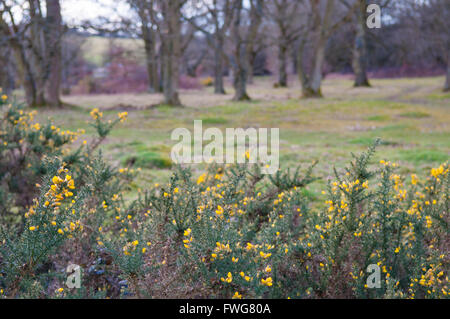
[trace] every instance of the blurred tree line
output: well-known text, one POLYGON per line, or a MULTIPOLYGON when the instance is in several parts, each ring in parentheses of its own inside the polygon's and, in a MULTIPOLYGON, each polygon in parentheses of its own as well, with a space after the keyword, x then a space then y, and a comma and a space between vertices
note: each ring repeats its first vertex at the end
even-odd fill
MULTIPOLYGON (((110 37, 118 36, 143 39, 145 53, 145 78, 138 80, 146 85, 149 93, 163 93, 165 105, 182 105, 178 94, 180 78, 192 78, 200 74, 213 76, 214 93, 225 94, 224 76, 230 76, 234 87, 234 100, 251 99, 247 93, 247 84, 253 82, 253 76, 276 73, 278 77, 275 87, 288 87, 290 74, 299 77, 303 97, 321 97, 321 82, 328 72, 353 72, 355 76, 354 86, 370 86, 369 74, 400 75, 426 75, 434 72, 446 74, 445 91, 449 90, 450 66, 450 3, 446 0, 396 0, 170 0, 121 0, 113 2, 115 7, 120 3, 129 6, 127 12, 116 12, 120 19, 105 16, 92 20, 82 20, 76 25, 67 25, 61 14, 61 5, 65 0, 0 0, 0 86, 7 91, 20 87, 24 90, 27 103, 32 106, 49 105, 56 107, 61 106, 60 93, 68 91, 84 71, 80 49, 86 34, 98 34, 110 37), (381 9, 381 28, 368 28, 366 21, 372 13, 367 7, 376 3, 381 9)), ((139 73, 134 67, 129 72, 139 73)))

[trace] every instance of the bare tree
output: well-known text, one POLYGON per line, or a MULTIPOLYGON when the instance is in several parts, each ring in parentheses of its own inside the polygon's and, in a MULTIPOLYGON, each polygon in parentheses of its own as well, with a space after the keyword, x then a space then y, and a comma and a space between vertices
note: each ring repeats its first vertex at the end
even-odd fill
MULTIPOLYGON (((145 46, 147 71, 149 79, 149 92, 163 92, 165 104, 175 106, 182 106, 178 92, 181 58, 194 36, 195 31, 193 27, 188 25, 183 25, 182 14, 183 8, 188 2, 188 0, 173 0, 169 1, 161 0, 127 0, 138 14, 140 22, 140 31, 137 32, 144 42, 145 46)), ((122 19, 126 23, 124 27, 130 29, 130 25, 137 25, 132 21, 122 19)))
POLYGON ((253 83, 254 66, 254 62, 258 53, 262 51, 266 45, 264 42, 263 32, 261 31, 263 21, 264 13, 264 1, 254 0, 250 2, 249 17, 249 24, 245 42, 246 52, 246 58, 245 60, 247 64, 247 79, 248 83, 253 83))
POLYGON ((231 29, 232 31, 233 53, 232 59, 230 61, 233 68, 233 84, 235 89, 235 93, 233 100, 239 101, 251 99, 250 98, 247 93, 247 82, 249 78, 249 72, 253 72, 252 61, 252 55, 255 51, 254 49, 260 29, 264 12, 263 8, 264 4, 262 0, 250 0, 250 7, 244 10, 244 0, 236 0, 235 13, 231 29), (245 18, 248 23, 244 25, 243 21, 245 18))
POLYGON ((60 95, 60 88, 62 76, 62 55, 61 42, 63 31, 60 2, 59 0, 46 0, 46 8, 47 14, 46 18, 45 31, 46 51, 47 55, 46 59, 49 70, 48 78, 46 82, 46 101, 48 105, 55 107, 61 106, 60 95))
POLYGON ((446 57, 447 63, 446 74, 446 78, 443 90, 443 92, 450 92, 450 49, 448 49, 447 52, 446 57))
POLYGON ((277 32, 272 40, 272 42, 278 47, 278 87, 288 87, 288 82, 287 69, 288 53, 292 45, 299 37, 302 25, 299 21, 300 13, 298 9, 303 0, 275 0, 267 2, 266 6, 266 15, 269 19, 277 28, 277 32))
POLYGON ((63 38, 61 43, 62 51, 62 68, 61 91, 62 95, 66 95, 70 94, 71 89, 71 85, 78 83, 80 76, 84 73, 85 63, 82 54, 82 47, 86 42, 87 38, 79 36, 76 32, 67 32, 63 38))
POLYGON ((237 0, 235 10, 236 13, 233 20, 232 31, 234 46, 233 57, 232 61, 233 69, 233 82, 235 93, 233 100, 239 101, 246 100, 250 100, 246 90, 247 79, 246 68, 248 65, 246 57, 245 40, 242 35, 241 28, 241 23, 243 7, 243 0, 237 0))
POLYGON ((8 6, 6 2, 2 0, 0 3, 1 4, 0 13, 0 29, 3 41, 5 43, 10 47, 16 62, 17 73, 25 91, 26 102, 31 106, 37 105, 36 94, 36 88, 33 74, 31 70, 31 66, 27 60, 23 38, 26 36, 24 34, 27 30, 29 24, 18 24, 12 12, 12 6, 8 6))
POLYGON ((325 59, 325 51, 327 42, 332 33, 342 25, 350 20, 358 4, 357 0, 350 6, 341 6, 338 8, 336 0, 309 0, 308 4, 302 7, 306 10, 308 18, 298 47, 298 60, 297 65, 299 77, 302 84, 302 91, 303 97, 321 97, 322 70, 325 59), (310 39, 312 43, 312 48, 311 61, 307 64, 311 65, 309 69, 305 68, 305 63, 304 58, 305 52, 305 47, 310 39), (344 11, 342 14, 338 11, 344 11))
POLYGON ((183 59, 185 60, 186 68, 186 72, 188 76, 193 77, 197 77, 197 71, 200 65, 201 65, 208 53, 208 52, 207 48, 200 48, 196 48, 190 52, 185 52, 183 59))
POLYGON ((170 1, 160 0, 156 0, 151 15, 152 21, 157 27, 161 41, 160 53, 162 73, 162 85, 164 97, 164 103, 173 106, 182 106, 181 102, 179 98, 178 85, 180 70, 180 59, 189 42, 193 35, 193 30, 189 30, 187 38, 183 44, 182 39, 182 9, 188 0, 174 0, 170 1))
POLYGON ((432 55, 439 56, 446 64, 446 78, 443 90, 445 92, 450 92, 450 32, 450 6, 447 1, 439 0, 429 0, 429 1, 421 3, 412 2, 411 4, 415 13, 419 12, 420 16, 414 15, 417 19, 411 19, 416 23, 414 23, 416 34, 421 34, 431 45, 432 50, 438 52, 432 52, 432 55))
POLYGON ((118 0, 118 2, 129 5, 132 14, 130 17, 129 12, 123 13, 113 7, 108 7, 121 19, 112 19, 108 16, 99 16, 96 21, 84 20, 81 25, 85 30, 94 30, 102 34, 109 34, 113 35, 118 34, 126 35, 132 37, 139 37, 143 41, 145 53, 145 62, 148 80, 148 93, 158 93, 163 91, 163 70, 162 63, 163 49, 162 32, 164 19, 161 13, 163 0, 118 0))
MULTIPOLYGON (((356 16, 355 23, 356 31, 353 49, 352 66, 355 75, 354 86, 357 87, 370 87, 370 85, 367 74, 367 70, 369 57, 368 58, 367 39, 368 35, 367 24, 367 0, 357 0, 356 16)), ((389 0, 380 0, 376 2, 382 10, 387 9, 391 1, 389 0)), ((349 10, 351 6, 346 2, 342 2, 349 10)), ((376 37, 376 34, 372 33, 372 37, 376 37)), ((376 39, 377 41, 381 41, 380 39, 376 39)))
POLYGON ((235 7, 238 4, 236 0, 205 0, 198 2, 195 8, 197 13, 190 17, 185 17, 196 29, 205 35, 208 45, 213 49, 214 61, 214 93, 219 94, 225 94, 224 83, 223 79, 224 67, 225 62, 229 60, 229 58, 225 50, 225 44, 227 37, 227 35, 236 12, 235 7))
POLYGON ((0 73, 0 87, 2 90, 2 94, 7 93, 5 94, 9 94, 14 88, 14 62, 11 56, 11 51, 9 47, 3 44, 3 41, 0 40, 0 70, 3 70, 0 73))
POLYGON ((367 75, 367 56, 366 33, 366 9, 367 5, 366 0, 360 0, 356 12, 356 33, 353 51, 353 58, 352 65, 355 76, 354 85, 356 87, 369 87, 370 85, 367 75))
POLYGON ((148 89, 149 93, 160 92, 160 81, 158 71, 158 63, 156 51, 157 51, 157 33, 155 29, 155 25, 152 21, 154 16, 155 4, 153 0, 129 0, 131 6, 138 14, 140 21, 140 35, 144 43, 146 58, 146 65, 148 76, 148 89))
POLYGON ((450 91, 450 7, 447 0, 429 0, 425 1, 407 0, 400 1, 391 1, 390 14, 394 17, 394 21, 390 35, 383 34, 385 43, 386 41, 389 49, 385 49, 391 59, 400 61, 404 65, 413 64, 423 69, 432 66, 445 67, 446 80, 443 89, 445 91, 450 91))
POLYGON ((60 43, 63 31, 59 0, 52 0, 46 1, 46 17, 40 0, 33 0, 9 2, 0 0, 0 32, 12 51, 16 62, 18 76, 24 88, 27 103, 31 106, 40 106, 48 103, 53 106, 60 106, 60 102, 61 56, 61 47, 60 43), (21 12, 21 20, 17 21, 15 12, 21 12))

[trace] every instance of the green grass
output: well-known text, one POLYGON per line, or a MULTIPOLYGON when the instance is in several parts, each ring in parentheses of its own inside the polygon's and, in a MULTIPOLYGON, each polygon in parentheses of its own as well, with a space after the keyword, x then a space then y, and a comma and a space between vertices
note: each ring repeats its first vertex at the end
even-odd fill
MULTIPOLYGON (((359 137, 349 141, 350 144, 354 144, 366 146, 367 147, 373 144, 374 140, 374 138, 372 137, 359 137)), ((398 145, 398 143, 389 141, 385 139, 382 139, 380 143, 380 145, 384 145, 388 146, 389 145, 394 146, 398 145)))
POLYGON ((374 121, 381 122, 388 121, 392 118, 388 115, 375 115, 367 117, 367 120, 370 121, 374 121))
POLYGON ((423 112, 418 111, 414 112, 409 112, 401 113, 400 116, 403 117, 417 119, 423 118, 430 117, 430 114, 423 112))
POLYGON ((417 163, 417 164, 422 163, 430 163, 443 162, 448 161, 449 157, 448 154, 444 153, 440 151, 432 150, 402 150, 399 154, 401 160, 406 161, 417 163))
POLYGON ((438 92, 440 93, 434 93, 427 96, 429 98, 427 99, 440 100, 450 100, 450 93, 438 92))
MULTIPOLYGON (((326 179, 332 172, 333 167, 342 168, 351 158, 350 154, 362 151, 378 137, 383 139, 375 159, 396 160, 405 171, 428 172, 429 166, 436 166, 447 160, 450 152, 450 104, 443 98, 435 98, 439 88, 443 83, 443 77, 433 78, 372 80, 373 88, 367 89, 352 88, 352 81, 336 79, 324 81, 323 89, 324 99, 300 99, 300 89, 298 83, 291 83, 289 88, 272 88, 273 78, 256 78, 254 84, 249 85, 249 94, 254 100, 250 102, 232 102, 233 88, 227 87, 227 95, 214 95, 211 88, 194 91, 181 92, 180 96, 185 108, 174 108, 164 105, 143 110, 127 110, 130 118, 124 123, 119 125, 106 140, 102 147, 105 155, 118 166, 132 163, 142 169, 136 182, 136 188, 143 188, 150 183, 167 181, 170 174, 170 150, 177 142, 170 139, 172 129, 184 127, 192 131, 194 120, 203 119, 203 128, 217 127, 224 132, 226 127, 259 128, 279 127, 280 131, 280 166, 287 167, 306 166, 314 160, 319 160, 315 173, 326 179), (420 90, 415 90, 413 95, 405 93, 421 84, 420 90)), ((86 128, 88 134, 80 140, 88 139, 92 129, 85 124, 89 119, 89 110, 96 107, 104 110, 105 117, 115 118, 117 110, 113 110, 119 103, 138 106, 157 104, 162 100, 162 95, 138 94, 123 94, 119 95, 92 95, 63 97, 66 102, 79 107, 61 111, 46 109, 38 113, 39 121, 44 122, 50 117, 65 129, 86 128)), ((323 180, 312 185, 308 191, 314 194, 318 185, 323 185, 323 180)), ((196 174, 203 170, 203 165, 195 166, 196 174)))
POLYGON ((207 117, 202 119, 202 123, 206 125, 220 124, 224 124, 228 123, 228 120, 222 117, 207 117))

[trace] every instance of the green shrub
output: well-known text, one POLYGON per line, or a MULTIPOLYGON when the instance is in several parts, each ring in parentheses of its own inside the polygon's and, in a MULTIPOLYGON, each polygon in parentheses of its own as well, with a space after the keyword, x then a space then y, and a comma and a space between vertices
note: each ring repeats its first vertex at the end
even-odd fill
POLYGON ((205 78, 200 81, 202 85, 207 87, 215 85, 214 84, 214 79, 211 77, 207 77, 205 78))

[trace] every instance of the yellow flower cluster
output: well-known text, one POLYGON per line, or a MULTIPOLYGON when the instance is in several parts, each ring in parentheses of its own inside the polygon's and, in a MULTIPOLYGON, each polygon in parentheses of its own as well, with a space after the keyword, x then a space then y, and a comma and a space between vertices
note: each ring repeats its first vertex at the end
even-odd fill
POLYGON ((99 111, 99 109, 98 108, 94 108, 90 113, 90 116, 95 120, 99 119, 103 117, 103 113, 99 111))
POLYGON ((261 284, 266 286, 271 287, 273 284, 272 278, 270 277, 269 277, 265 279, 263 277, 261 280, 261 284))
POLYGON ((221 280, 222 282, 231 283, 233 279, 233 277, 231 273, 232 272, 228 272, 227 277, 225 278, 221 277, 221 280))
MULTIPOLYGON (((74 181, 71 175, 66 174, 64 179, 58 176, 54 176, 52 179, 52 184, 49 191, 47 192, 46 197, 49 199, 45 202, 44 206, 49 206, 57 207, 61 206, 62 201, 66 198, 73 197, 73 192, 71 191, 75 189, 74 181)), ((67 169, 62 168, 59 172, 67 172, 67 169)))
POLYGON ((202 176, 201 174, 197 180, 197 184, 200 184, 205 182, 206 181, 207 173, 203 173, 202 176))
POLYGON ((122 248, 123 252, 126 256, 130 256, 131 255, 130 251, 131 252, 135 251, 137 246, 139 245, 139 241, 138 240, 134 240, 134 241, 128 243, 122 248))
POLYGON ((122 123, 125 121, 126 121, 128 114, 127 112, 120 112, 122 113, 118 113, 118 117, 122 123))
POLYGON ((184 233, 185 239, 183 241, 185 249, 186 248, 190 248, 190 243, 191 243, 193 239, 191 235, 191 230, 189 227, 188 229, 184 231, 184 233))
MULTIPOLYGON (((219 242, 217 242, 212 254, 211 255, 211 261, 213 261, 218 258, 220 259, 224 259, 226 254, 232 253, 232 249, 231 249, 229 244, 227 243, 226 245, 222 244, 219 242)), ((233 260, 231 261, 235 262, 236 260, 233 256, 232 258, 233 260)))
POLYGON ((438 181, 440 181, 440 178, 438 178, 442 175, 446 175, 448 172, 448 165, 446 164, 442 164, 444 165, 441 165, 437 168, 432 168, 431 171, 431 175, 438 181))

